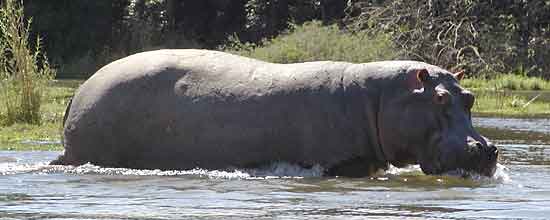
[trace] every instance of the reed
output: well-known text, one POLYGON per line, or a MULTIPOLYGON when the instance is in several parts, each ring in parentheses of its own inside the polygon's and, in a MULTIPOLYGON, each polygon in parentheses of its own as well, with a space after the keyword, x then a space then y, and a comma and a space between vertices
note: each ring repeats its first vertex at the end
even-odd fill
POLYGON ((494 91, 480 90, 476 92, 476 101, 472 110, 474 115, 483 116, 517 117, 546 117, 550 116, 550 103, 539 99, 537 95, 532 96, 525 96, 517 94, 512 91, 494 91))
POLYGON ((53 79, 55 75, 55 71, 51 68, 45 55, 41 50, 41 41, 39 37, 31 45, 29 36, 32 19, 24 20, 23 3, 15 0, 5 0, 0 11, 0 95, 3 108, 0 108, 0 123, 7 125, 18 123, 40 124, 41 120, 40 108, 45 86, 47 82, 53 79))

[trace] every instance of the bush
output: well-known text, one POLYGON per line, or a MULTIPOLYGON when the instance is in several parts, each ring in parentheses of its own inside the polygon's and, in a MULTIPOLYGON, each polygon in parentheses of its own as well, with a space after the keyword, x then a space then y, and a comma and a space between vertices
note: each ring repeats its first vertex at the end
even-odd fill
POLYGON ((54 77, 55 73, 50 67, 46 58, 40 51, 41 47, 41 42, 38 37, 32 51, 29 42, 29 28, 32 20, 24 21, 23 5, 14 0, 5 0, 0 11, 0 95, 3 108, 0 109, 1 123, 9 125, 18 122, 34 124, 40 124, 41 117, 40 112, 41 100, 46 83, 54 77))
POLYGON ((383 34, 374 35, 363 32, 358 32, 354 33, 341 30, 335 25, 327 26, 322 26, 320 22, 310 22, 297 26, 293 26, 292 31, 281 35, 271 40, 264 40, 261 45, 240 42, 232 37, 227 47, 222 49, 228 52, 275 63, 291 63, 322 60, 345 61, 359 63, 370 62, 378 60, 395 59, 398 55, 388 36, 383 34))

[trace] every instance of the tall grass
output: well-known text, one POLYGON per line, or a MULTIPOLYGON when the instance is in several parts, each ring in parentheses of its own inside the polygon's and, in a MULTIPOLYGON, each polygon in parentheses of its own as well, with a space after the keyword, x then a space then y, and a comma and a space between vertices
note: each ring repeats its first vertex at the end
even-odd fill
POLYGON ((44 54, 41 51, 41 41, 38 37, 33 47, 29 42, 30 38, 29 36, 31 20, 24 20, 23 3, 15 0, 4 0, 0 13, 0 95, 3 108, 0 108, 0 123, 7 125, 19 122, 34 124, 40 124, 41 120, 40 108, 41 104, 41 100, 46 83, 55 76, 55 71, 51 69, 44 54))
POLYGON ((375 35, 364 32, 356 32, 354 33, 342 30, 335 25, 328 26, 324 26, 319 22, 309 22, 302 25, 294 26, 291 31, 281 35, 271 40, 265 40, 259 45, 247 43, 242 43, 235 38, 231 38, 227 46, 222 49, 228 52, 275 63, 290 63, 321 60, 346 61, 360 63, 381 60, 393 59, 399 56, 397 52, 388 36, 383 34, 375 35))
POLYGON ((40 125, 34 125, 30 124, 18 123, 8 126, 0 126, 0 150, 63 150, 63 146, 59 143, 45 144, 41 144, 37 145, 36 142, 47 141, 54 142, 61 141, 60 131, 66 106, 77 88, 85 81, 83 80, 53 80, 45 87, 46 91, 42 98, 41 111, 42 117, 40 125))
POLYGON ((477 115, 504 116, 512 116, 516 117, 520 116, 525 117, 534 117, 538 116, 547 117, 550 115, 550 103, 536 99, 536 96, 527 97, 510 91, 491 91, 481 90, 476 93, 476 101, 472 110, 477 115))
POLYGON ((550 90, 550 81, 537 77, 530 77, 523 75, 508 73, 510 74, 500 74, 495 76, 494 78, 488 79, 481 77, 472 78, 463 80, 461 83, 464 87, 474 89, 502 90, 550 90))

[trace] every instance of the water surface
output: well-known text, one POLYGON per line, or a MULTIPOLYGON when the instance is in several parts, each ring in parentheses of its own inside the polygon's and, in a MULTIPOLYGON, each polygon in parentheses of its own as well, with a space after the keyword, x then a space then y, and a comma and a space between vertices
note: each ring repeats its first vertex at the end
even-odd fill
POLYGON ((548 120, 475 119, 474 123, 491 133, 502 153, 499 167, 494 178, 488 178, 475 176, 469 179, 449 176, 427 176, 422 174, 417 165, 401 169, 393 168, 374 177, 350 179, 351 178, 320 177, 322 167, 304 169, 287 164, 278 164, 260 169, 230 171, 211 171, 198 169, 182 171, 141 170, 102 168, 89 164, 78 167, 64 166, 48 166, 47 163, 62 152, 0 152, 0 219, 270 219, 274 218, 287 219, 445 219, 547 219, 550 214, 550 144, 543 138, 550 134, 548 120), (512 133, 518 138, 510 138, 512 133))

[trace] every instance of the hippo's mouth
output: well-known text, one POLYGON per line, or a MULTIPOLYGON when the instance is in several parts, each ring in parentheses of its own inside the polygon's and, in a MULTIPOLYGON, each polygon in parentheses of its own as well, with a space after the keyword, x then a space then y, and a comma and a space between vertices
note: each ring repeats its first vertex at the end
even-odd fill
POLYGON ((468 147, 465 153, 456 155, 454 160, 447 159, 450 157, 440 157, 440 160, 436 163, 432 165, 428 164, 421 164, 422 171, 428 174, 433 174, 437 175, 446 174, 477 174, 490 177, 493 176, 496 170, 499 152, 497 148, 494 145, 486 146, 477 145, 479 146, 472 146, 468 147))
POLYGON ((479 153, 475 154, 479 156, 474 157, 475 161, 472 161, 474 165, 477 164, 477 166, 473 166, 471 170, 482 175, 487 176, 493 176, 496 170, 497 161, 498 161, 499 152, 497 147, 493 145, 492 145, 488 147, 480 147, 479 153))

